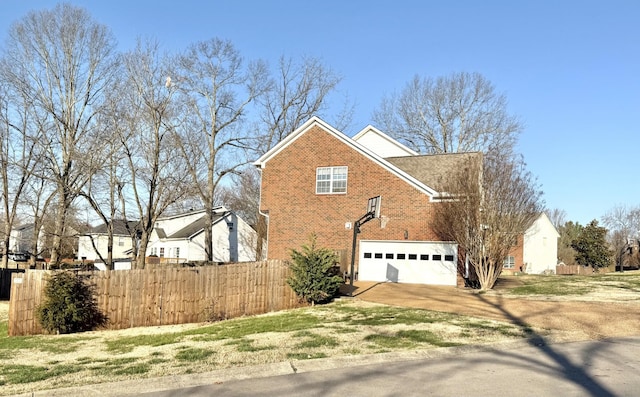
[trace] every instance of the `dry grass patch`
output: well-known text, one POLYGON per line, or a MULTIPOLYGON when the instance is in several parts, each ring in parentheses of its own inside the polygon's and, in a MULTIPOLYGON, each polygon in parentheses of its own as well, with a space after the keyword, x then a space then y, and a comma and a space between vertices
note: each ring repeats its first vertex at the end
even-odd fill
POLYGON ((330 304, 225 321, 209 324, 138 328, 118 331, 95 331, 69 336, 40 336, 7 338, 6 333, 6 319, 4 334, 0 334, 0 355, 3 359, 0 369, 0 394, 5 395, 61 387, 140 378, 203 372, 230 367, 326 357, 335 357, 389 351, 422 349, 463 344, 494 343, 526 337, 527 333, 516 326, 469 317, 412 309, 392 307, 355 300, 348 300, 330 304))

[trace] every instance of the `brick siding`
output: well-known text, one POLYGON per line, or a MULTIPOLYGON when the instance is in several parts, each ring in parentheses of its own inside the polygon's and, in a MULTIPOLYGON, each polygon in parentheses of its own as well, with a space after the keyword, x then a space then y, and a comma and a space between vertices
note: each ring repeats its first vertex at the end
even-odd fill
POLYGON ((390 218, 385 228, 381 228, 380 221, 376 219, 362 226, 359 240, 402 240, 433 241, 437 239, 430 226, 434 205, 429 196, 402 180, 361 153, 347 145, 317 125, 304 133, 267 162, 262 172, 261 210, 269 212, 268 259, 288 259, 290 249, 299 247, 309 241, 310 233, 316 233, 319 246, 337 250, 347 250, 346 260, 350 261, 353 230, 345 229, 345 222, 353 223, 366 212, 367 198, 382 195, 381 215, 390 218), (315 194, 316 168, 325 166, 348 166, 347 194, 315 194))

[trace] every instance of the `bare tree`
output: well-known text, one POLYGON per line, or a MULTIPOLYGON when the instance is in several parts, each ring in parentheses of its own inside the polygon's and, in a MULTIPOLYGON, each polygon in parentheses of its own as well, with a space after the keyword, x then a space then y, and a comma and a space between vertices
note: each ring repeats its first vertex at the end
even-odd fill
POLYGON ((188 173, 205 210, 205 251, 208 261, 213 260, 213 240, 212 235, 213 209, 217 188, 224 178, 237 172, 244 165, 248 163, 246 153, 255 141, 256 132, 251 129, 243 129, 243 122, 250 104, 266 91, 269 86, 266 64, 259 61, 249 63, 245 66, 239 53, 230 42, 218 39, 211 39, 191 46, 179 59, 179 67, 170 85, 179 89, 181 96, 181 102, 185 104, 184 118, 176 131, 179 138, 177 142, 183 156, 187 161, 188 173))
MULTIPOLYGON (((261 155, 274 146, 310 118, 328 109, 328 96, 335 91, 342 78, 316 58, 310 57, 303 58, 299 64, 290 59, 281 56, 273 78, 273 83, 266 95, 260 98, 261 118, 260 125, 264 132, 260 136, 260 143, 257 148, 261 155)), ((339 120, 342 125, 338 125, 338 129, 345 128, 350 119, 353 109, 352 105, 346 102, 344 108, 339 116, 339 120)))
POLYGON ((511 248, 515 245, 518 236, 523 234, 539 214, 542 209, 541 194, 532 175, 526 171, 524 162, 497 157, 484 157, 484 161, 477 161, 456 172, 444 188, 447 194, 435 208, 433 226, 435 231, 443 241, 456 241, 470 271, 470 278, 477 281, 480 289, 484 290, 492 288, 501 272, 504 260, 511 248))
POLYGON ((607 237, 614 253, 614 258, 617 266, 632 266, 636 267, 640 265, 640 257, 637 253, 638 244, 640 244, 640 206, 631 206, 619 204, 609 210, 602 218, 602 222, 609 232, 607 237))
POLYGON ((33 108, 25 96, 8 83, 4 73, 9 65, 2 60, 0 64, 0 178, 2 193, 1 198, 3 203, 4 223, 2 237, 2 267, 7 268, 9 248, 10 235, 16 221, 22 200, 22 196, 37 164, 36 160, 38 154, 36 144, 42 131, 38 125, 32 122, 33 108))
POLYGON ((561 226, 565 224, 567 221, 566 222, 567 215, 566 211, 556 208, 555 209, 547 210, 547 214, 551 222, 554 226, 555 228, 559 230, 561 226))
POLYGON ((172 100, 176 88, 170 83, 169 70, 170 58, 160 53, 158 44, 152 41, 139 41, 135 50, 124 55, 123 62, 126 77, 118 90, 121 94, 121 113, 117 115, 121 125, 115 132, 118 134, 127 166, 126 180, 118 181, 117 186, 122 207, 122 214, 129 218, 125 203, 132 202, 140 222, 140 240, 136 255, 136 268, 145 268, 145 255, 151 233, 158 217, 169 207, 188 193, 185 181, 188 176, 184 160, 176 149, 179 145, 172 130, 175 119, 175 111, 172 100))
POLYGON ((486 154, 496 152, 507 155, 511 153, 522 125, 516 117, 509 115, 505 96, 495 92, 494 86, 479 73, 455 73, 438 79, 414 77, 401 92, 384 98, 380 106, 373 114, 373 119, 379 127, 417 151, 424 153, 443 153, 480 151, 486 154))
POLYGON ((38 142, 42 145, 43 159, 49 168, 56 187, 56 217, 51 250, 51 263, 58 261, 66 225, 67 209, 71 207, 79 192, 95 169, 93 154, 100 140, 94 128, 94 117, 99 113, 104 89, 111 84, 115 65, 114 58, 115 41, 107 28, 94 21, 85 10, 66 4, 60 4, 52 10, 32 12, 13 26, 9 33, 6 51, 7 63, 11 65, 7 75, 9 82, 17 88, 36 109, 45 134, 38 142))
MULTIPOLYGON (((130 224, 125 220, 125 215, 120 212, 121 203, 119 195, 125 176, 127 168, 122 142, 119 138, 124 135, 119 117, 122 113, 120 109, 121 105, 121 94, 115 90, 109 90, 107 97, 107 105, 104 112, 98 118, 97 127, 105 130, 105 136, 110 135, 110 137, 104 140, 102 149, 103 166, 91 178, 81 194, 104 224, 106 229, 107 237, 107 252, 106 257, 97 249, 91 233, 87 235, 91 241, 96 254, 109 270, 113 270, 114 222, 123 218, 125 227, 129 228, 130 224)), ((134 246, 135 244, 136 230, 128 230, 134 246)))
POLYGON ((218 200, 249 224, 255 226, 258 221, 258 211, 260 191, 260 174, 256 168, 248 167, 244 167, 240 173, 236 174, 231 177, 232 183, 228 185, 222 186, 218 195, 218 200))

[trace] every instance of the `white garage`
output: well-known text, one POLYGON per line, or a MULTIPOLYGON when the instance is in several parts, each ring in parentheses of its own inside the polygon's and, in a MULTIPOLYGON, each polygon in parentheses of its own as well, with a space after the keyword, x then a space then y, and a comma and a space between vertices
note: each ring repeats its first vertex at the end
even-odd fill
POLYGON ((364 240, 360 242, 358 279, 364 281, 372 281, 440 285, 456 285, 457 275, 457 244, 445 242, 411 241, 384 241, 364 240))

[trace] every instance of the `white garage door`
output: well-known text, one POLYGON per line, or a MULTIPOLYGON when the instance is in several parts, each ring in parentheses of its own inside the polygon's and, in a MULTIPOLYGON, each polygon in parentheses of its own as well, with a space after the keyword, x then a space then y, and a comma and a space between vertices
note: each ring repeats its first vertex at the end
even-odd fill
POLYGON ((403 283, 442 285, 456 285, 457 276, 456 272, 457 266, 457 244, 453 243, 414 241, 378 241, 364 240, 360 242, 358 279, 364 281, 389 281, 403 283))

